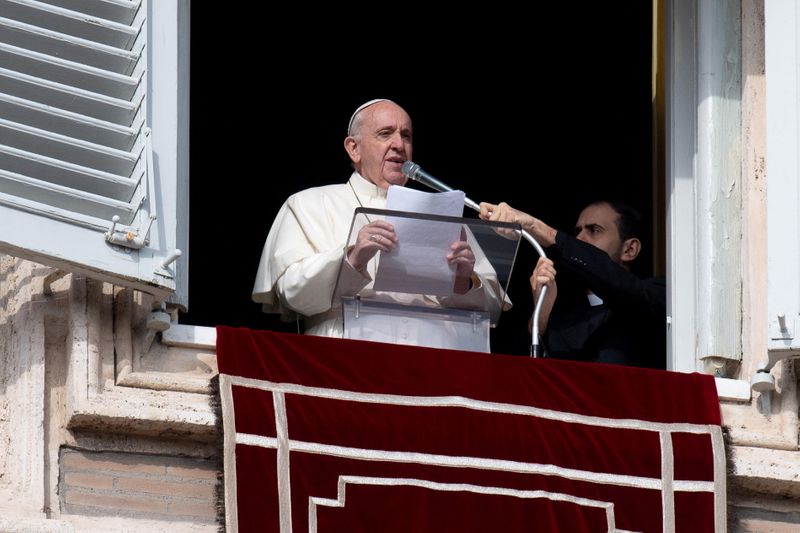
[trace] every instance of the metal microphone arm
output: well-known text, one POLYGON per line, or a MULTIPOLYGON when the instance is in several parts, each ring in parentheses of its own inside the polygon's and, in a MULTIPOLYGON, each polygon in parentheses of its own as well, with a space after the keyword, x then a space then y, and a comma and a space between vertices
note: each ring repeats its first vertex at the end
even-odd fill
MULTIPOLYGON (((536 358, 543 357, 543 352, 541 344, 539 342, 539 319, 548 287, 544 285, 540 288, 540 292, 536 302, 532 319, 532 335, 530 356, 536 358)), ((547 257, 541 245, 536 241, 534 237, 524 230, 521 230, 523 236, 534 248, 541 257, 545 258, 547 257)))
MULTIPOLYGON (((531 341, 530 356, 534 358, 538 358, 543 356, 543 351, 539 341, 539 319, 544 300, 547 290, 547 286, 542 286, 536 302, 532 319, 532 336, 531 341)), ((546 254, 541 246, 530 233, 524 230, 520 230, 522 237, 531 244, 540 256, 546 258, 546 254)), ((479 205, 465 197, 465 205, 480 213, 479 205)))
MULTIPOLYGON (((406 177, 419 182, 431 188, 440 192, 452 191, 453 189, 437 179, 421 170, 420 166, 410 161, 405 161, 401 170, 406 177)), ((536 358, 543 356, 542 348, 539 342, 539 319, 544 300, 547 290, 547 286, 542 286, 541 290, 536 302, 532 319, 532 335, 530 356, 536 358)), ((522 237, 531 244, 539 255, 546 258, 544 250, 531 234, 524 230, 520 230, 522 237)), ((480 205, 467 197, 465 197, 464 204, 480 214, 480 205)))

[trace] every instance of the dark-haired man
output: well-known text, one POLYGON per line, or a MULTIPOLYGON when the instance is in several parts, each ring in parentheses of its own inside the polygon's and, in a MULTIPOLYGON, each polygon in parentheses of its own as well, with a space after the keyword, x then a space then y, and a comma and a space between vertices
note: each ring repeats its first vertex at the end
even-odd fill
POLYGON ((665 367, 666 327, 666 289, 664 277, 641 279, 630 271, 630 265, 638 256, 642 246, 640 236, 641 216, 625 204, 600 200, 589 205, 580 214, 573 235, 554 229, 538 219, 506 204, 481 204, 481 219, 520 223, 546 250, 547 258, 540 258, 530 279, 535 302, 542 286, 548 287, 540 316, 539 327, 545 352, 549 357, 658 368, 665 367))

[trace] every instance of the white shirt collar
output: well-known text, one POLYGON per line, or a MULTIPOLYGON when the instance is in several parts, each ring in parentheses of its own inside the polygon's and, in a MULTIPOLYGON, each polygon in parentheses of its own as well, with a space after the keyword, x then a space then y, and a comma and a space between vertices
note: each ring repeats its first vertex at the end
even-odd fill
POLYGON ((587 298, 589 302, 590 306, 592 306, 592 307, 601 305, 604 303, 602 299, 592 292, 588 290, 587 294, 587 298))
POLYGON ((359 197, 372 199, 375 198, 386 198, 387 194, 387 190, 377 186, 357 172, 353 172, 349 180, 350 183, 358 195, 359 197))

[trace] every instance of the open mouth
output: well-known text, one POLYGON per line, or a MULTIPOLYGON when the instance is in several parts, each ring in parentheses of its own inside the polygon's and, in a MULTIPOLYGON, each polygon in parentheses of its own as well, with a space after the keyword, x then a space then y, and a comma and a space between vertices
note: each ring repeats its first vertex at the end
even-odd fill
POLYGON ((398 157, 392 157, 387 159, 387 163, 394 167, 400 168, 403 164, 405 161, 405 159, 398 157))

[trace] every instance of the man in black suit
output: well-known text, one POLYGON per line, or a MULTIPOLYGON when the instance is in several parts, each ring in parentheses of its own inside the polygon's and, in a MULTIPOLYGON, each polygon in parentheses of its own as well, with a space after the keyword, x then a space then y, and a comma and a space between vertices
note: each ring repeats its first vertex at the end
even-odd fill
POLYGON ((664 278, 641 279, 630 271, 630 266, 641 250, 640 232, 641 216, 625 204, 600 200, 589 205, 580 213, 573 236, 552 228, 538 219, 504 204, 481 204, 481 219, 520 223, 546 250, 547 258, 540 258, 530 280, 535 302, 543 285, 548 287, 540 315, 539 328, 546 355, 557 358, 658 368, 665 368, 666 336, 666 287, 664 278))

